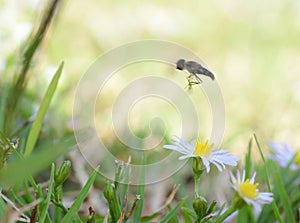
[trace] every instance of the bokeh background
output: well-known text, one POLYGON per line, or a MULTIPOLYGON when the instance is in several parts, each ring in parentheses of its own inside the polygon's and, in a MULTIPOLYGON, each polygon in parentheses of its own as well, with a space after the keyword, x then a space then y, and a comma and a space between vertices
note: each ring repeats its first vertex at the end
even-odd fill
MULTIPOLYGON (((265 150, 269 141, 289 142, 295 150, 300 147, 299 133, 300 121, 300 2, 296 0, 230 1, 139 1, 135 0, 123 1, 99 1, 93 0, 85 1, 73 0, 63 2, 58 14, 35 61, 36 65, 30 75, 28 95, 32 98, 42 98, 46 87, 60 61, 65 60, 64 72, 58 92, 47 116, 51 122, 45 127, 53 131, 46 136, 56 140, 66 129, 71 128, 72 106, 78 81, 95 59, 104 52, 128 42, 144 39, 157 39, 175 42, 192 50, 201 58, 214 73, 222 89, 226 108, 226 127, 223 146, 242 158, 250 138, 255 131, 265 150)), ((12 0, 0 0, 0 72, 9 64, 8 55, 16 54, 38 20, 43 6, 43 1, 31 0, 22 1, 12 0)), ((205 134, 209 134, 210 118, 209 110, 205 108, 199 111, 205 134)), ((169 70, 165 69, 168 77, 181 81, 183 88, 186 83, 184 77, 172 76, 169 70)), ((135 127, 137 132, 144 132, 145 125, 137 123, 135 127)), ((113 144, 115 135, 107 134, 107 141, 113 144)), ((6 68, 6 73, 2 73, 0 77, 12 78, 6 68)), ((33 111, 24 109, 24 116, 30 116, 33 111)), ((37 109, 40 100, 33 100, 37 109)), ((119 79, 115 86, 123 86, 119 79)), ((175 121, 179 117, 172 117, 175 121)))

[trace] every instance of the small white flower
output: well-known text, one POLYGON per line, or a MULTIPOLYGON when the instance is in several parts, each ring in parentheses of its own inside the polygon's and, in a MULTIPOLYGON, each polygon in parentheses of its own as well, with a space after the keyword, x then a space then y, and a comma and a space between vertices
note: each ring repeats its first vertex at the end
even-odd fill
POLYGON ((254 211, 260 214, 263 203, 264 204, 268 204, 272 202, 273 200, 273 193, 267 192, 260 192, 257 188, 259 184, 255 182, 256 171, 251 178, 252 179, 245 179, 245 169, 241 177, 239 170, 237 173, 237 178, 234 177, 232 173, 230 173, 232 185, 232 186, 236 192, 237 191, 239 195, 248 205, 252 205, 254 207, 254 211))
POLYGON ((224 169, 225 169, 225 165, 236 166, 239 159, 236 157, 232 155, 226 150, 211 150, 214 146, 214 144, 208 144, 208 140, 204 143, 199 139, 188 142, 176 136, 172 141, 173 141, 174 145, 164 145, 163 148, 176 151, 182 154, 184 154, 178 158, 181 160, 188 158, 195 157, 193 158, 200 157, 206 169, 207 174, 210 170, 210 163, 216 166, 217 168, 220 172, 224 169))
POLYGON ((293 151, 293 150, 288 143, 284 143, 281 145, 279 145, 273 142, 272 142, 268 144, 272 150, 272 154, 269 155, 269 158, 275 161, 283 168, 287 167, 290 163, 291 161, 294 163, 291 163, 290 168, 292 170, 296 170, 300 168, 300 152, 297 152, 293 151), (291 160, 294 159, 293 161, 291 160))

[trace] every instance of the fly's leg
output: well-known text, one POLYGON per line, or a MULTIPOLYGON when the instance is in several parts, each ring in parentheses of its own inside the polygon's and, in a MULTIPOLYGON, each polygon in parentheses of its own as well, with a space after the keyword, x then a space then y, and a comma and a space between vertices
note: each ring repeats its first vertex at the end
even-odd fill
POLYGON ((195 84, 201 84, 203 82, 201 78, 196 74, 194 74, 195 82, 195 84))
POLYGON ((193 81, 193 75, 191 73, 190 75, 186 77, 186 78, 189 83, 193 81))
POLYGON ((187 90, 191 90, 191 89, 193 85, 201 84, 202 82, 202 80, 198 77, 193 74, 190 75, 186 77, 186 78, 188 82, 188 84, 184 87, 187 88, 189 89, 187 90))
POLYGON ((190 75, 186 77, 186 78, 188 82, 188 83, 185 87, 186 89, 187 87, 189 91, 192 87, 192 84, 191 83, 193 82, 192 78, 193 80, 193 75, 190 75))

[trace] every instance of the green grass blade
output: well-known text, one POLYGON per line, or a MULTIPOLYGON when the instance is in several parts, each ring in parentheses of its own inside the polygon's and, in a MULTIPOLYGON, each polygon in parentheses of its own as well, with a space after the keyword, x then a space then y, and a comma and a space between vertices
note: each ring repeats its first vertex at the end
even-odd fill
POLYGON ((188 213, 186 213, 183 209, 182 211, 182 215, 184 223, 192 223, 192 222, 188 213))
POLYGON ((7 210, 7 206, 3 199, 2 198, 1 196, 0 198, 0 219, 4 219, 3 218, 5 215, 7 210))
POLYGON ((51 166, 50 180, 48 188, 48 191, 47 196, 45 201, 45 205, 40 215, 40 219, 39 220, 40 222, 44 222, 47 214, 48 213, 48 209, 50 202, 53 188, 54 180, 55 166, 53 162, 51 166))
MULTIPOLYGON (((264 169, 266 177, 266 181, 269 193, 270 191, 271 193, 271 188, 269 179, 269 173, 265 160, 263 153, 263 152, 256 136, 256 134, 254 134, 255 141, 259 150, 260 154, 264 164, 264 169)), ((282 221, 280 214, 279 209, 275 201, 273 199, 272 206, 275 217, 278 222, 283 223, 283 219, 282 221)))
POLYGON ((22 62, 21 66, 19 69, 14 85, 10 90, 6 104, 4 126, 4 132, 10 136, 13 121, 14 122, 16 109, 18 106, 19 101, 25 89, 27 80, 26 79, 27 73, 30 68, 32 60, 46 34, 46 32, 53 19, 55 11, 56 11, 61 0, 49 0, 46 9, 43 13, 38 26, 37 29, 35 28, 32 30, 37 30, 33 35, 31 39, 28 40, 26 45, 24 49, 21 49, 23 52, 20 59, 22 62))
POLYGON ((246 175, 246 179, 249 178, 250 178, 250 176, 252 165, 251 157, 252 147, 252 137, 249 141, 248 145, 248 149, 247 153, 245 157, 245 167, 246 175))
POLYGON ((161 212, 156 212, 148 216, 143 216, 140 221, 140 222, 145 223, 150 222, 156 218, 161 215, 161 212))
POLYGON ((192 210, 184 206, 182 207, 182 211, 190 216, 194 219, 197 219, 197 217, 196 213, 192 210))
POLYGON ((192 212, 195 217, 196 220, 197 217, 194 211, 191 210, 187 208, 187 207, 186 203, 184 203, 181 209, 182 213, 183 222, 186 223, 192 223, 191 216, 190 217, 190 212, 192 212))
POLYGON ((76 199, 67 213, 62 220, 61 223, 69 223, 76 219, 78 220, 77 213, 88 194, 90 188, 93 184, 97 175, 97 174, 99 167, 97 167, 90 176, 86 183, 79 193, 76 199))
MULTIPOLYGON (((177 215, 174 215, 169 222, 172 223, 180 223, 177 217, 175 216, 177 215)), ((169 204, 167 207, 169 211, 172 211, 172 206, 169 204)))
POLYGON ((57 144, 48 146, 49 147, 36 153, 35 153, 28 157, 19 159, 11 162, 5 170, 0 171, 0 186, 14 185, 19 182, 21 182, 25 179, 29 178, 31 183, 35 184, 31 176, 43 170, 51 164, 55 160, 60 156, 64 154, 69 150, 70 146, 70 142, 64 142, 64 141, 57 144))
POLYGON ((58 84, 59 79, 61 75, 64 63, 62 62, 59 67, 54 76, 49 86, 43 99, 37 114, 36 118, 33 123, 31 128, 29 134, 25 148, 25 152, 24 155, 25 157, 30 155, 33 150, 39 135, 44 117, 48 109, 53 96, 58 84))
MULTIPOLYGON (((0 137, 10 148, 18 159, 22 159, 23 157, 10 143, 8 139, 7 139, 2 131, 0 131, 0 137)), ((32 176, 29 177, 29 182, 30 182, 35 191, 37 191, 37 185, 34 180, 32 176)))
POLYGON ((120 195, 120 206, 123 207, 126 194, 129 186, 130 176, 131 168, 130 170, 130 165, 128 165, 125 170, 124 177, 124 181, 120 195))
POLYGON ((133 222, 140 222, 144 200, 145 186, 144 184, 145 180, 145 174, 146 168, 145 170, 146 162, 146 157, 144 152, 142 152, 141 163, 140 183, 140 184, 138 187, 137 194, 140 195, 140 199, 137 204, 133 216, 133 222))
MULTIPOLYGON (((290 198, 289 198, 284 186, 283 181, 283 180, 280 174, 275 174, 274 175, 274 181, 276 182, 276 186, 278 187, 279 196, 283 207, 286 219, 286 222, 292 223, 296 223, 293 213, 292 204, 291 206, 290 198)), ((274 165, 274 163, 273 162, 272 167, 278 173, 279 173, 279 171, 278 166, 274 165)))
POLYGON ((4 90, 3 88, 1 92, 0 103, 0 129, 3 129, 4 125, 5 113, 5 105, 7 98, 8 91, 6 86, 4 86, 4 90))
MULTIPOLYGON (((294 171, 296 172, 292 173, 288 180, 286 181, 285 186, 286 190, 288 193, 291 192, 294 187, 294 186, 296 182, 296 180, 300 179, 300 171, 294 171)), ((282 176, 286 176, 288 175, 284 175, 282 176)))
POLYGON ((175 207, 175 208, 170 211, 160 222, 161 223, 166 223, 170 221, 168 220, 170 220, 176 215, 177 211, 185 202, 185 199, 187 198, 183 198, 175 207))

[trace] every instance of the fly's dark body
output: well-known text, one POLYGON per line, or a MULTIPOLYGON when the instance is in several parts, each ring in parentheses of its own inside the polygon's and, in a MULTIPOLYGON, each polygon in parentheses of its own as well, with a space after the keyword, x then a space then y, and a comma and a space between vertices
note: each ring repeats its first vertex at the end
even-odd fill
POLYGON ((199 75, 204 75, 209 77, 213 80, 215 79, 214 74, 207 69, 202 66, 198 63, 194 61, 186 61, 183 59, 179 59, 176 64, 177 66, 176 68, 180 70, 187 70, 190 74, 187 78, 189 87, 191 88, 192 85, 203 83, 199 75))

